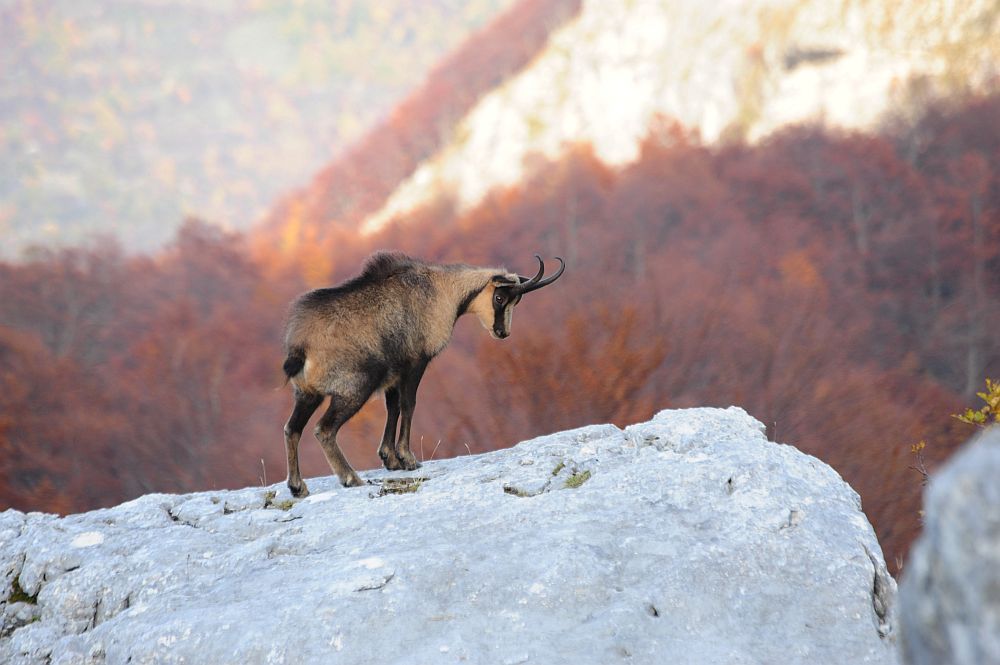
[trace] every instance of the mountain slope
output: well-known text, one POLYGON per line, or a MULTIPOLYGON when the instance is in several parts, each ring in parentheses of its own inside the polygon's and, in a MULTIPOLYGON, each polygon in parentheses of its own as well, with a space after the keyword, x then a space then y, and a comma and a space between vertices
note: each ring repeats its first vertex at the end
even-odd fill
POLYGON ((1000 5, 989 0, 963 2, 767 0, 711 3, 689 0, 632 3, 588 1, 579 16, 552 35, 544 51, 524 70, 486 95, 456 126, 447 144, 398 187, 379 210, 366 218, 363 229, 370 232, 414 208, 444 198, 466 210, 493 188, 522 180, 526 160, 531 156, 558 157, 570 143, 591 143, 598 157, 610 165, 635 160, 641 138, 658 117, 666 117, 696 130, 708 142, 731 138, 758 139, 787 124, 818 120, 840 127, 866 128, 920 96, 948 94, 996 87, 1000 55, 1000 5))
POLYGON ((442 148, 453 134, 455 125, 480 98, 529 63, 545 45, 550 32, 571 18, 580 9, 580 0, 520 0, 517 4, 455 50, 430 73, 425 81, 390 114, 340 157, 318 173, 310 186, 284 197, 257 230, 258 245, 271 256, 276 248, 286 254, 293 254, 314 242, 317 236, 329 238, 329 231, 347 230, 353 232, 360 220, 378 209, 388 195, 423 161, 442 148))

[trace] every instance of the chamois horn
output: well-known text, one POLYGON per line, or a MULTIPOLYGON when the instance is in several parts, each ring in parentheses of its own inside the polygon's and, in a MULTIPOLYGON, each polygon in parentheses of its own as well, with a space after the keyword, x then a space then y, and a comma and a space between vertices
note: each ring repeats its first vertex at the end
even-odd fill
POLYGON ((510 287, 513 293, 519 295, 536 290, 550 284, 560 277, 565 268, 565 262, 559 257, 555 257, 560 263, 560 269, 553 275, 543 280, 542 277, 544 273, 544 263, 540 256, 536 254, 535 257, 539 263, 539 268, 536 274, 529 279, 519 275, 522 283, 510 287))

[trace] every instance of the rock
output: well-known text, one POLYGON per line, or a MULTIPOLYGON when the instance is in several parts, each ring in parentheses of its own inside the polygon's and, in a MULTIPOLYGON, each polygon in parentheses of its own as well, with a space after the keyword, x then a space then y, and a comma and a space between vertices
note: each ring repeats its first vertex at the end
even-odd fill
POLYGON ((63 518, 10 511, 0 514, 0 609, 10 633, 0 638, 0 663, 58 663, 448 663, 896 663, 893 617, 895 586, 856 493, 829 467, 791 447, 767 442, 762 425, 737 408, 669 411, 624 430, 606 424, 541 437, 494 453, 424 463, 416 482, 394 481, 391 487, 408 491, 381 491, 386 480, 415 476, 401 472, 365 471, 370 486, 345 490, 333 477, 309 480, 313 495, 292 503, 284 486, 180 495, 148 495, 116 507, 63 518), (7 603, 16 580, 22 599, 7 603))
POLYGON ((931 479, 924 496, 924 530, 914 545, 905 568, 900 593, 901 639, 905 661, 914 665, 947 663, 955 665, 975 665, 1000 662, 1000 479, 1000 427, 993 427, 961 450, 931 479))

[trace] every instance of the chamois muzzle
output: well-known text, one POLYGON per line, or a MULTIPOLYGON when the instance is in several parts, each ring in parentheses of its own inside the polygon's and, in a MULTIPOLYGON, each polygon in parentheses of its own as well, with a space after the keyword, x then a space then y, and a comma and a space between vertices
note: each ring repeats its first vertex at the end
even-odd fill
POLYGON ((539 263, 539 268, 536 274, 529 279, 519 275, 522 283, 510 287, 511 293, 515 295, 521 295, 541 288, 550 284, 558 279, 565 269, 565 262, 559 257, 555 257, 560 263, 560 269, 553 275, 545 279, 542 279, 544 272, 544 263, 540 256, 536 254, 535 257, 539 263))

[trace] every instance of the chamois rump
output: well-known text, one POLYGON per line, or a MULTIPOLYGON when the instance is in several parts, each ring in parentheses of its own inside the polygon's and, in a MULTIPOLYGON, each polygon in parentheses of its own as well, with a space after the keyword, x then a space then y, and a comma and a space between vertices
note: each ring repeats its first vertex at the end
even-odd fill
POLYGON ((336 287, 316 289, 303 294, 291 304, 286 330, 284 371, 293 387, 294 408, 284 428, 289 489, 296 498, 309 494, 298 465, 298 443, 306 423, 328 395, 331 402, 314 430, 330 466, 345 487, 364 484, 337 444, 337 432, 377 390, 384 390, 387 418, 378 452, 387 470, 413 470, 421 466, 410 450, 410 431, 417 389, 428 363, 447 346, 457 319, 468 312, 474 314, 495 339, 504 339, 510 335, 512 311, 524 294, 555 282, 566 267, 561 258, 559 271, 543 280, 544 264, 538 255, 538 272, 530 279, 500 268, 431 264, 398 253, 378 252, 368 258, 360 275, 336 287))

